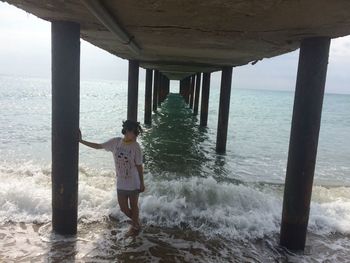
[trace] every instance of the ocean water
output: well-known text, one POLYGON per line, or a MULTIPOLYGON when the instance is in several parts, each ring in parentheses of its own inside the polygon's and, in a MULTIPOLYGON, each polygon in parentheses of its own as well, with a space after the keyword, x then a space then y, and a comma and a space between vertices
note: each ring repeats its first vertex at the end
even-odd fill
MULTIPOLYGON (((117 204, 113 160, 111 154, 101 150, 97 151, 81 145, 79 171, 79 224, 77 237, 62 237, 51 233, 51 184, 50 180, 51 142, 51 93, 50 80, 46 79, 0 76, 0 261, 105 262, 113 261, 126 262, 350 262, 350 232, 350 95, 325 94, 306 250, 304 253, 293 253, 278 246, 283 194, 294 94, 290 92, 232 89, 231 98, 227 151, 225 155, 215 154, 215 147, 219 92, 219 86, 211 86, 208 128, 199 128, 199 116, 194 116, 177 93, 177 82, 172 82, 171 93, 153 117, 153 126, 144 126, 144 133, 139 139, 145 156, 145 180, 147 191, 140 196, 141 221, 144 226, 142 233, 134 239, 123 237, 128 226, 117 204)), ((80 126, 85 139, 102 143, 113 136, 120 136, 121 124, 126 115, 127 82, 114 81, 82 81, 80 126)), ((144 83, 140 82, 139 121, 143 122, 144 83)))

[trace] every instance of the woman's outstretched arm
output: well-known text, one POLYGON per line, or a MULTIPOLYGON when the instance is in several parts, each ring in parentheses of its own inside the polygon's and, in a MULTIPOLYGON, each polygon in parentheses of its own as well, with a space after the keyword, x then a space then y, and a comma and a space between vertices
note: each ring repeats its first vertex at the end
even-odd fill
POLYGON ((96 149, 100 149, 104 148, 102 146, 102 144, 95 143, 83 140, 82 137, 82 135, 80 129, 79 130, 79 142, 89 147, 96 149))

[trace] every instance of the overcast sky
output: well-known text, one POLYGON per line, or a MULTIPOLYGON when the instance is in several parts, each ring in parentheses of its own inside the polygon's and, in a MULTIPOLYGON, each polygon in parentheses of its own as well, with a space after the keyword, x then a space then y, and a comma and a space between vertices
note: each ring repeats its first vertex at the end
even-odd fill
MULTIPOLYGON (((51 65, 50 54, 51 46, 50 23, 46 21, 39 19, 17 8, 1 2, 0 5, 0 75, 31 76, 35 77, 50 78, 51 65)), ((255 66, 247 65, 235 68, 233 72, 233 88, 273 89, 274 90, 294 90, 299 51, 295 51, 281 56, 270 59, 265 59, 259 62, 255 66)), ((84 41, 81 41, 81 80, 95 79, 114 80, 127 80, 127 61, 112 55, 84 41)), ((326 92, 333 93, 350 93, 350 37, 345 37, 332 40, 328 70, 326 92)), ((214 73, 213 76, 212 84, 218 84, 220 79, 220 73, 214 73)), ((144 71, 141 70, 140 79, 144 79, 144 71)))

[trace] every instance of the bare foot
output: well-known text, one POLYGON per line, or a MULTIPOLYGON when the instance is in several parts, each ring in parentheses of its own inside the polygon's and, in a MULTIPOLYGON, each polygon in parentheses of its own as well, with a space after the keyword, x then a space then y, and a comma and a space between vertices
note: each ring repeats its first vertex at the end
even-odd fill
POLYGON ((129 227, 129 229, 126 234, 126 237, 135 236, 137 236, 139 233, 141 229, 139 228, 141 227, 136 227, 132 225, 129 227))

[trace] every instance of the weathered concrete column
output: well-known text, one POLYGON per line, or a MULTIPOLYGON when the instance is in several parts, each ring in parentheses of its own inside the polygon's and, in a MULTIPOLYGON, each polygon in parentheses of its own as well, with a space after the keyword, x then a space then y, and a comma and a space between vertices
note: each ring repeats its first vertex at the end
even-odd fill
POLYGON ((195 95, 194 102, 193 113, 194 115, 198 115, 199 101, 201 81, 201 73, 197 73, 196 76, 196 84, 195 95))
POLYGON ((160 74, 158 70, 155 70, 154 73, 153 91, 153 111, 155 112, 157 111, 158 103, 158 89, 160 74))
POLYGON ((217 133, 216 152, 219 153, 224 153, 226 150, 227 134, 229 117, 230 97, 231 92, 232 74, 232 67, 224 67, 222 70, 221 84, 220 95, 219 114, 218 119, 217 133))
POLYGON ((190 102, 190 95, 191 79, 190 77, 186 77, 185 80, 185 100, 188 105, 190 102))
POLYGON ((150 69, 146 69, 145 91, 145 108, 144 119, 144 123, 150 125, 152 121, 151 119, 152 109, 152 79, 153 71, 150 69))
POLYGON ((185 98, 184 85, 184 84, 183 80, 180 80, 179 83, 179 94, 184 98, 185 98))
POLYGON ((157 87, 158 93, 157 93, 158 95, 158 106, 160 107, 162 103, 163 93, 164 76, 161 72, 159 77, 158 84, 158 89, 157 87))
POLYGON ((160 96, 161 100, 161 102, 164 102, 168 94, 167 95, 168 83, 168 78, 164 75, 162 75, 161 88, 160 96))
POLYGON ((136 60, 129 60, 128 84, 128 100, 127 119, 130 120, 137 121, 138 101, 138 90, 139 70, 139 62, 136 60))
POLYGON ((200 122, 200 126, 207 126, 208 112, 209 101, 210 85, 210 81, 211 73, 203 73, 202 89, 201 104, 200 122))
POLYGON ((167 97, 169 93, 170 85, 170 81, 164 74, 162 78, 161 90, 160 94, 161 94, 160 96, 161 102, 164 102, 167 97))
POLYGON ((194 103, 195 86, 196 80, 196 75, 192 75, 194 76, 189 77, 190 84, 189 91, 189 106, 192 110, 193 109, 194 103))
POLYGON ((163 88, 164 78, 163 74, 160 74, 159 82, 158 95, 158 105, 161 106, 163 95, 163 88))
POLYGON ((76 23, 59 21, 55 21, 51 23, 52 59, 52 227, 54 232, 65 235, 74 235, 77 231, 78 182, 78 161, 79 147, 78 143, 79 115, 80 70, 80 25, 76 23))
POLYGON ((190 88, 189 77, 187 77, 181 80, 180 81, 180 92, 182 92, 182 94, 186 103, 188 104, 189 102, 190 91, 189 88, 190 88))
POLYGON ((170 80, 167 76, 166 78, 165 85, 165 97, 167 97, 169 95, 170 91, 170 80))
POLYGON ((306 39, 301 42, 293 112, 286 177, 284 195, 280 242, 281 245, 293 250, 303 250, 305 246, 306 236, 309 214, 314 172, 316 159, 322 107, 326 77, 330 42, 330 38, 322 37, 306 39))

